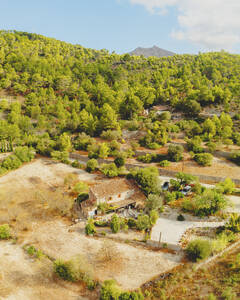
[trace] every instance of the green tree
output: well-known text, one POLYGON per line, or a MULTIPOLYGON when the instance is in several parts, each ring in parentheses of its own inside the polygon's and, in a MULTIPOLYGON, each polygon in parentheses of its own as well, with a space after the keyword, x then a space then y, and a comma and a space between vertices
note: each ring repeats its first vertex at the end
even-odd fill
POLYGON ((95 159, 92 159, 88 160, 86 167, 86 171, 91 173, 92 172, 93 172, 98 169, 98 161, 95 159))
POLYGON ((110 226, 111 229, 113 233, 118 233, 120 229, 120 222, 119 218, 117 214, 114 214, 111 219, 110 226))
POLYGON ((168 148, 168 157, 170 161, 178 162, 182 160, 183 158, 183 147, 179 145, 175 145, 171 144, 168 148))
POLYGON ((61 151, 70 151, 72 147, 71 140, 70 136, 66 133, 62 133, 64 134, 60 135, 58 142, 58 149, 61 151))

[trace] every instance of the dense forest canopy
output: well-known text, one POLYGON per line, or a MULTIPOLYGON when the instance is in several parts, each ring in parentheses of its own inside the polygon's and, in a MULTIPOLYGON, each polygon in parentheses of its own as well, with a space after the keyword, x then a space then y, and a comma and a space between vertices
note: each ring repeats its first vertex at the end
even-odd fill
MULTIPOLYGON (((49 154, 52 149, 63 150, 68 150, 68 139, 77 133, 84 132, 91 136, 98 136, 105 130, 120 130, 123 120, 138 120, 144 110, 159 104, 167 104, 174 111, 182 111, 190 118, 194 118, 208 105, 221 106, 226 112, 239 110, 240 92, 240 55, 234 55, 223 52, 215 52, 196 55, 178 55, 163 58, 123 55, 111 54, 106 50, 94 50, 48 38, 40 35, 14 31, 0 31, 0 89, 9 95, 22 96, 24 101, 9 102, 5 100, 1 100, 0 138, 17 144, 33 146, 42 154, 49 154)), ((161 139, 164 134, 163 124, 157 124, 161 131, 161 139)))

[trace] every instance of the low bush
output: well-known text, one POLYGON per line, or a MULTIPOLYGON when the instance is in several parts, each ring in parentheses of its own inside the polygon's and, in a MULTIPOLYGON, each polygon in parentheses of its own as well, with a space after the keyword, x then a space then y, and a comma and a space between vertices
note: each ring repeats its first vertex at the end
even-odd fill
POLYGON ((228 194, 232 194, 235 188, 235 185, 230 178, 226 178, 225 181, 221 182, 217 184, 217 188, 221 193, 228 194))
POLYGON ((171 163, 167 160, 164 160, 160 162, 159 165, 159 166, 164 167, 168 167, 170 164, 171 163))
POLYGON ((93 145, 95 142, 96 141, 85 133, 80 133, 78 137, 74 140, 73 145, 74 143, 74 148, 77 150, 87 150, 88 146, 93 145))
POLYGON ((95 221, 94 224, 96 227, 105 227, 109 226, 109 223, 107 221, 103 221, 99 220, 97 221, 95 221))
POLYGON ((168 149, 168 157, 170 161, 177 162, 181 161, 183 158, 183 147, 179 145, 173 145, 171 144, 168 149))
POLYGON ((110 226, 111 229, 113 233, 115 233, 119 232, 121 224, 120 225, 120 221, 119 218, 117 214, 114 214, 111 219, 110 226))
POLYGON ((109 164, 102 164, 100 169, 102 173, 106 176, 110 178, 115 177, 117 177, 119 175, 119 171, 116 165, 114 164, 116 163, 111 163, 109 164))
POLYGON ((222 295, 221 295, 224 300, 233 300, 237 299, 237 295, 232 289, 232 287, 227 287, 222 293, 222 295))
POLYGON ((164 198, 165 202, 168 203, 176 200, 176 193, 175 192, 171 192, 167 191, 166 193, 165 191, 164 198))
POLYGON ((85 227, 85 231, 86 235, 94 235, 96 233, 96 229, 94 223, 92 219, 89 219, 85 227))
POLYGON ((2 165, 1 163, 1 167, 6 169, 9 170, 13 170, 19 168, 22 164, 22 163, 18 157, 14 155, 11 155, 9 156, 3 160, 2 165))
POLYGON ((122 135, 120 131, 114 130, 106 130, 108 131, 104 131, 101 133, 101 137, 104 139, 112 141, 113 140, 118 140, 120 139, 122 135))
POLYGON ((18 158, 21 162, 29 162, 34 158, 35 154, 34 150, 31 148, 29 148, 26 146, 22 147, 19 147, 15 148, 14 153, 18 158))
POLYGON ((4 224, 0 226, 0 238, 1 240, 5 240, 11 238, 11 230, 8 224, 4 224))
POLYGON ((72 266, 70 262, 65 262, 62 260, 56 260, 54 263, 54 271, 58 276, 64 280, 74 282, 75 280, 74 274, 73 273, 72 266))
POLYGON ((136 228, 137 224, 137 221, 135 219, 131 218, 129 218, 127 222, 127 224, 129 227, 130 228, 136 228))
POLYGON ((124 291, 123 293, 119 287, 118 287, 116 282, 113 280, 106 280, 102 285, 100 292, 100 300, 144 300, 144 297, 142 293, 140 292, 130 292, 124 291))
POLYGON ((151 224, 150 219, 148 215, 139 215, 137 219, 136 226, 137 229, 143 231, 141 230, 145 230, 151 228, 151 224))
POLYGON ((194 155, 194 159, 199 165, 204 166, 211 166, 213 158, 212 154, 208 153, 199 153, 194 155))
POLYGON ((58 161, 65 163, 68 161, 69 157, 69 153, 66 151, 52 151, 51 154, 52 159, 58 161))
POLYGON ((184 210, 194 213, 195 215, 202 216, 207 216, 212 215, 219 211, 225 209, 228 203, 228 202, 226 198, 220 193, 214 189, 207 189, 200 195, 195 196, 190 202, 187 198, 182 205, 184 210))
POLYGON ((226 229, 231 231, 235 233, 239 233, 240 231, 240 216, 236 214, 232 214, 228 222, 225 226, 226 229))
POLYGON ((74 192, 79 194, 84 192, 84 193, 88 192, 89 187, 88 186, 85 182, 79 181, 81 182, 76 183, 73 188, 73 190, 74 192))
POLYGON ((200 260, 205 259, 210 256, 212 251, 211 242, 207 240, 197 239, 192 241, 188 244, 188 245, 186 249, 187 256, 190 260, 195 262, 200 260))
POLYGON ((114 162, 115 164, 118 168, 124 166, 125 164, 125 158, 123 156, 119 156, 115 158, 114 162))
POLYGON ((240 152, 236 153, 235 153, 231 156, 231 160, 238 165, 240 165, 240 152))
POLYGON ((93 159, 88 160, 86 167, 86 171, 90 173, 93 172, 98 169, 98 161, 96 159, 92 158, 93 159))
POLYGON ((76 160, 72 162, 71 165, 72 167, 80 169, 84 169, 85 165, 81 163, 77 160, 76 160))
POLYGON ((106 280, 102 285, 100 292, 100 300, 118 300, 121 293, 121 292, 120 288, 119 288, 114 280, 106 280))
POLYGON ((180 221, 185 221, 185 217, 181 214, 180 213, 177 217, 177 220, 180 221))
POLYGON ((204 152, 204 150, 202 146, 201 147, 202 142, 201 138, 198 136, 193 137, 195 138, 189 139, 187 137, 186 141, 187 143, 187 147, 188 151, 193 151, 195 153, 200 153, 204 152))
POLYGON ((64 280, 74 282, 82 281, 86 284, 89 289, 93 289, 95 287, 95 283, 92 279, 93 272, 92 268, 88 263, 83 256, 79 255, 75 257, 74 257, 70 260, 66 261, 60 260, 56 260, 54 263, 54 272, 56 275, 64 280))

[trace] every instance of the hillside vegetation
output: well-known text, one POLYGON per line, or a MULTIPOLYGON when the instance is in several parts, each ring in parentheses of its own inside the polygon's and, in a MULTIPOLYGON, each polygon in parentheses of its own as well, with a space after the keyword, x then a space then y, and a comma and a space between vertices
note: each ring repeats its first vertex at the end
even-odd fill
MULTIPOLYGON (((22 145, 33 146, 40 154, 49 155, 54 151, 69 151, 72 146, 71 138, 81 131, 91 136, 99 136, 103 131, 110 130, 118 131, 128 124, 132 129, 139 126, 143 111, 159 104, 168 104, 171 111, 181 111, 190 119, 195 119, 203 109, 209 106, 219 107, 226 112, 237 111, 239 107, 240 83, 240 55, 232 55, 225 52, 194 55, 179 55, 163 58, 146 58, 136 56, 111 54, 106 50, 97 51, 70 44, 35 34, 20 32, 0 31, 0 88, 6 94, 24 97, 25 101, 9 101, 2 98, 0 104, 1 113, 0 128, 0 140, 15 146, 22 145)), ((214 129, 210 119, 201 130, 211 136, 218 135, 219 127, 232 127, 228 120, 224 123, 224 115, 222 125, 215 119, 214 129)), ((165 122, 154 123, 152 118, 152 135, 160 135, 161 144, 166 143, 165 132, 169 129, 165 122)), ((228 131, 222 138, 238 140, 232 137, 233 131, 228 131)), ((186 124, 181 124, 180 128, 186 129, 186 124)), ((147 145, 153 143, 143 142, 147 145)))

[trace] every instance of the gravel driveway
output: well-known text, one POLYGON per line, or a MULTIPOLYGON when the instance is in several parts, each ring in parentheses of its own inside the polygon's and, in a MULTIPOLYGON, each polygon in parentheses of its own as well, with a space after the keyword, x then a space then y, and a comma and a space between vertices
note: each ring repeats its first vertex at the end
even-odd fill
POLYGON ((221 222, 205 222, 183 221, 171 220, 164 218, 159 218, 156 223, 152 230, 151 241, 155 243, 159 242, 160 233, 162 233, 161 241, 162 243, 166 243, 175 246, 179 246, 179 243, 182 237, 187 230, 191 228, 206 227, 213 227, 211 228, 222 226, 225 224, 225 221, 221 222))

